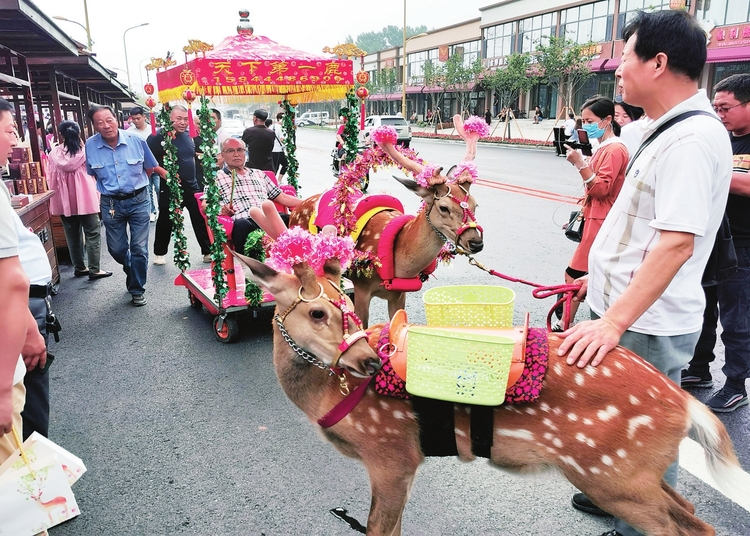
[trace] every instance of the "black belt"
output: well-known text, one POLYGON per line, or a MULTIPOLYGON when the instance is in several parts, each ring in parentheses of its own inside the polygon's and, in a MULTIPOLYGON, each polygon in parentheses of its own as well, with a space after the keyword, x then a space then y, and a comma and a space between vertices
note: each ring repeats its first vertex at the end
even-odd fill
POLYGON ((125 200, 133 198, 142 192, 147 188, 145 186, 126 194, 112 194, 107 196, 118 200, 125 200))
POLYGON ((29 298, 39 298, 44 299, 52 295, 52 283, 50 282, 45 285, 30 285, 29 298))

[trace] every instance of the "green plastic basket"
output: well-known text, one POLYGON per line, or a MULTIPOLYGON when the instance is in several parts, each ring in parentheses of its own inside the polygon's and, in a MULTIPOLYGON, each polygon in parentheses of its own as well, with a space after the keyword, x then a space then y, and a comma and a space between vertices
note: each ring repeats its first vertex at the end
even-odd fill
POLYGON ((510 337, 454 332, 448 329, 420 326, 410 326, 407 336, 406 390, 413 395, 460 403, 494 406, 504 403, 514 344, 510 337))
POLYGON ((515 293, 510 289, 502 286, 480 285, 464 285, 462 286, 447 286, 431 288, 423 294, 427 322, 428 326, 453 326, 513 328, 513 317, 515 293))

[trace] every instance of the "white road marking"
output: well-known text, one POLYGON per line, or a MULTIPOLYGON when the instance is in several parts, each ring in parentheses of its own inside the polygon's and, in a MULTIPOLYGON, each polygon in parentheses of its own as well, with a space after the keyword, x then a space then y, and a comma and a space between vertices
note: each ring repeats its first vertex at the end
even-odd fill
POLYGON ((741 475, 741 492, 737 492, 728 494, 723 490, 719 488, 715 481, 708 471, 705 461, 704 452, 703 448, 696 442, 690 438, 686 438, 681 442, 679 454, 680 467, 687 471, 710 486, 715 489, 746 510, 750 513, 750 493, 746 492, 750 489, 750 474, 743 471, 741 475))

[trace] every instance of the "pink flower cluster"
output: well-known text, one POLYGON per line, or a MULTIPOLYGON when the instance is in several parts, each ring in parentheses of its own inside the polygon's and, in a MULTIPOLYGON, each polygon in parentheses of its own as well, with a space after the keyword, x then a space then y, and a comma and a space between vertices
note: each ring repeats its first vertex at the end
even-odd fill
POLYGON ((425 188, 428 188, 440 182, 444 182, 440 178, 436 173, 440 166, 432 164, 427 164, 421 172, 414 177, 416 182, 421 186, 425 188))
POLYGON ((476 116, 471 116, 465 121, 463 126, 466 133, 468 135, 474 134, 481 138, 489 135, 490 131, 489 126, 483 118, 476 116))
POLYGON ((479 177, 476 165, 470 161, 463 161, 456 166, 453 175, 453 177, 456 183, 460 184, 466 182, 473 182, 479 177))
POLYGON ((323 234, 313 235, 301 227, 292 227, 278 237, 276 241, 271 245, 267 264, 277 270, 291 273, 294 265, 302 263, 306 263, 311 266, 317 275, 324 275, 324 264, 330 259, 339 259, 342 269, 347 269, 351 263, 354 253, 354 241, 349 237, 341 237, 333 235, 323 234))
POLYGON ((385 143, 393 145, 397 144, 398 134, 395 128, 387 125, 383 125, 373 130, 370 135, 372 141, 373 141, 377 144, 383 144, 385 143))

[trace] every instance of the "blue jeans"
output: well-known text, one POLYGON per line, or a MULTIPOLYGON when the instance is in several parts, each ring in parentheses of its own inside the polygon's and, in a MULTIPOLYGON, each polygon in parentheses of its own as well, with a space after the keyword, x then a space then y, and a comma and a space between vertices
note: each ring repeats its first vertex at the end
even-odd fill
MULTIPOLYGON (((700 332, 690 334, 671 336, 657 336, 638 333, 631 331, 626 331, 621 337, 619 344, 637 354, 646 361, 650 363, 680 386, 681 371, 692 357, 700 332)), ((663 478, 671 487, 676 488, 679 465, 678 459, 667 468, 663 478)), ((624 536, 643 536, 641 533, 620 519, 615 518, 615 529, 624 536)), ((592 312, 592 319, 597 319, 598 315, 592 312)))
POLYGON ((720 336, 725 347, 725 363, 722 369, 731 387, 744 388, 745 380, 750 377, 750 247, 737 247, 736 251, 738 262, 738 271, 728 280, 711 287, 705 287, 706 305, 701 335, 689 367, 695 372, 708 375, 709 365, 715 358, 714 352, 717 336, 717 321, 720 320, 723 330, 720 336))
POLYGON ((149 216, 149 189, 146 188, 132 199, 118 200, 105 195, 101 195, 101 205, 102 219, 106 229, 106 233, 108 250, 116 262, 123 266, 123 271, 126 275, 126 285, 130 294, 135 295, 140 295, 144 294, 147 275, 148 262, 149 216), (114 215, 109 211, 114 209, 114 215))
POLYGON ((149 181, 149 185, 146 190, 149 192, 150 206, 150 210, 151 214, 156 214, 157 212, 158 203, 160 191, 160 176, 154 173, 150 176, 149 181))

